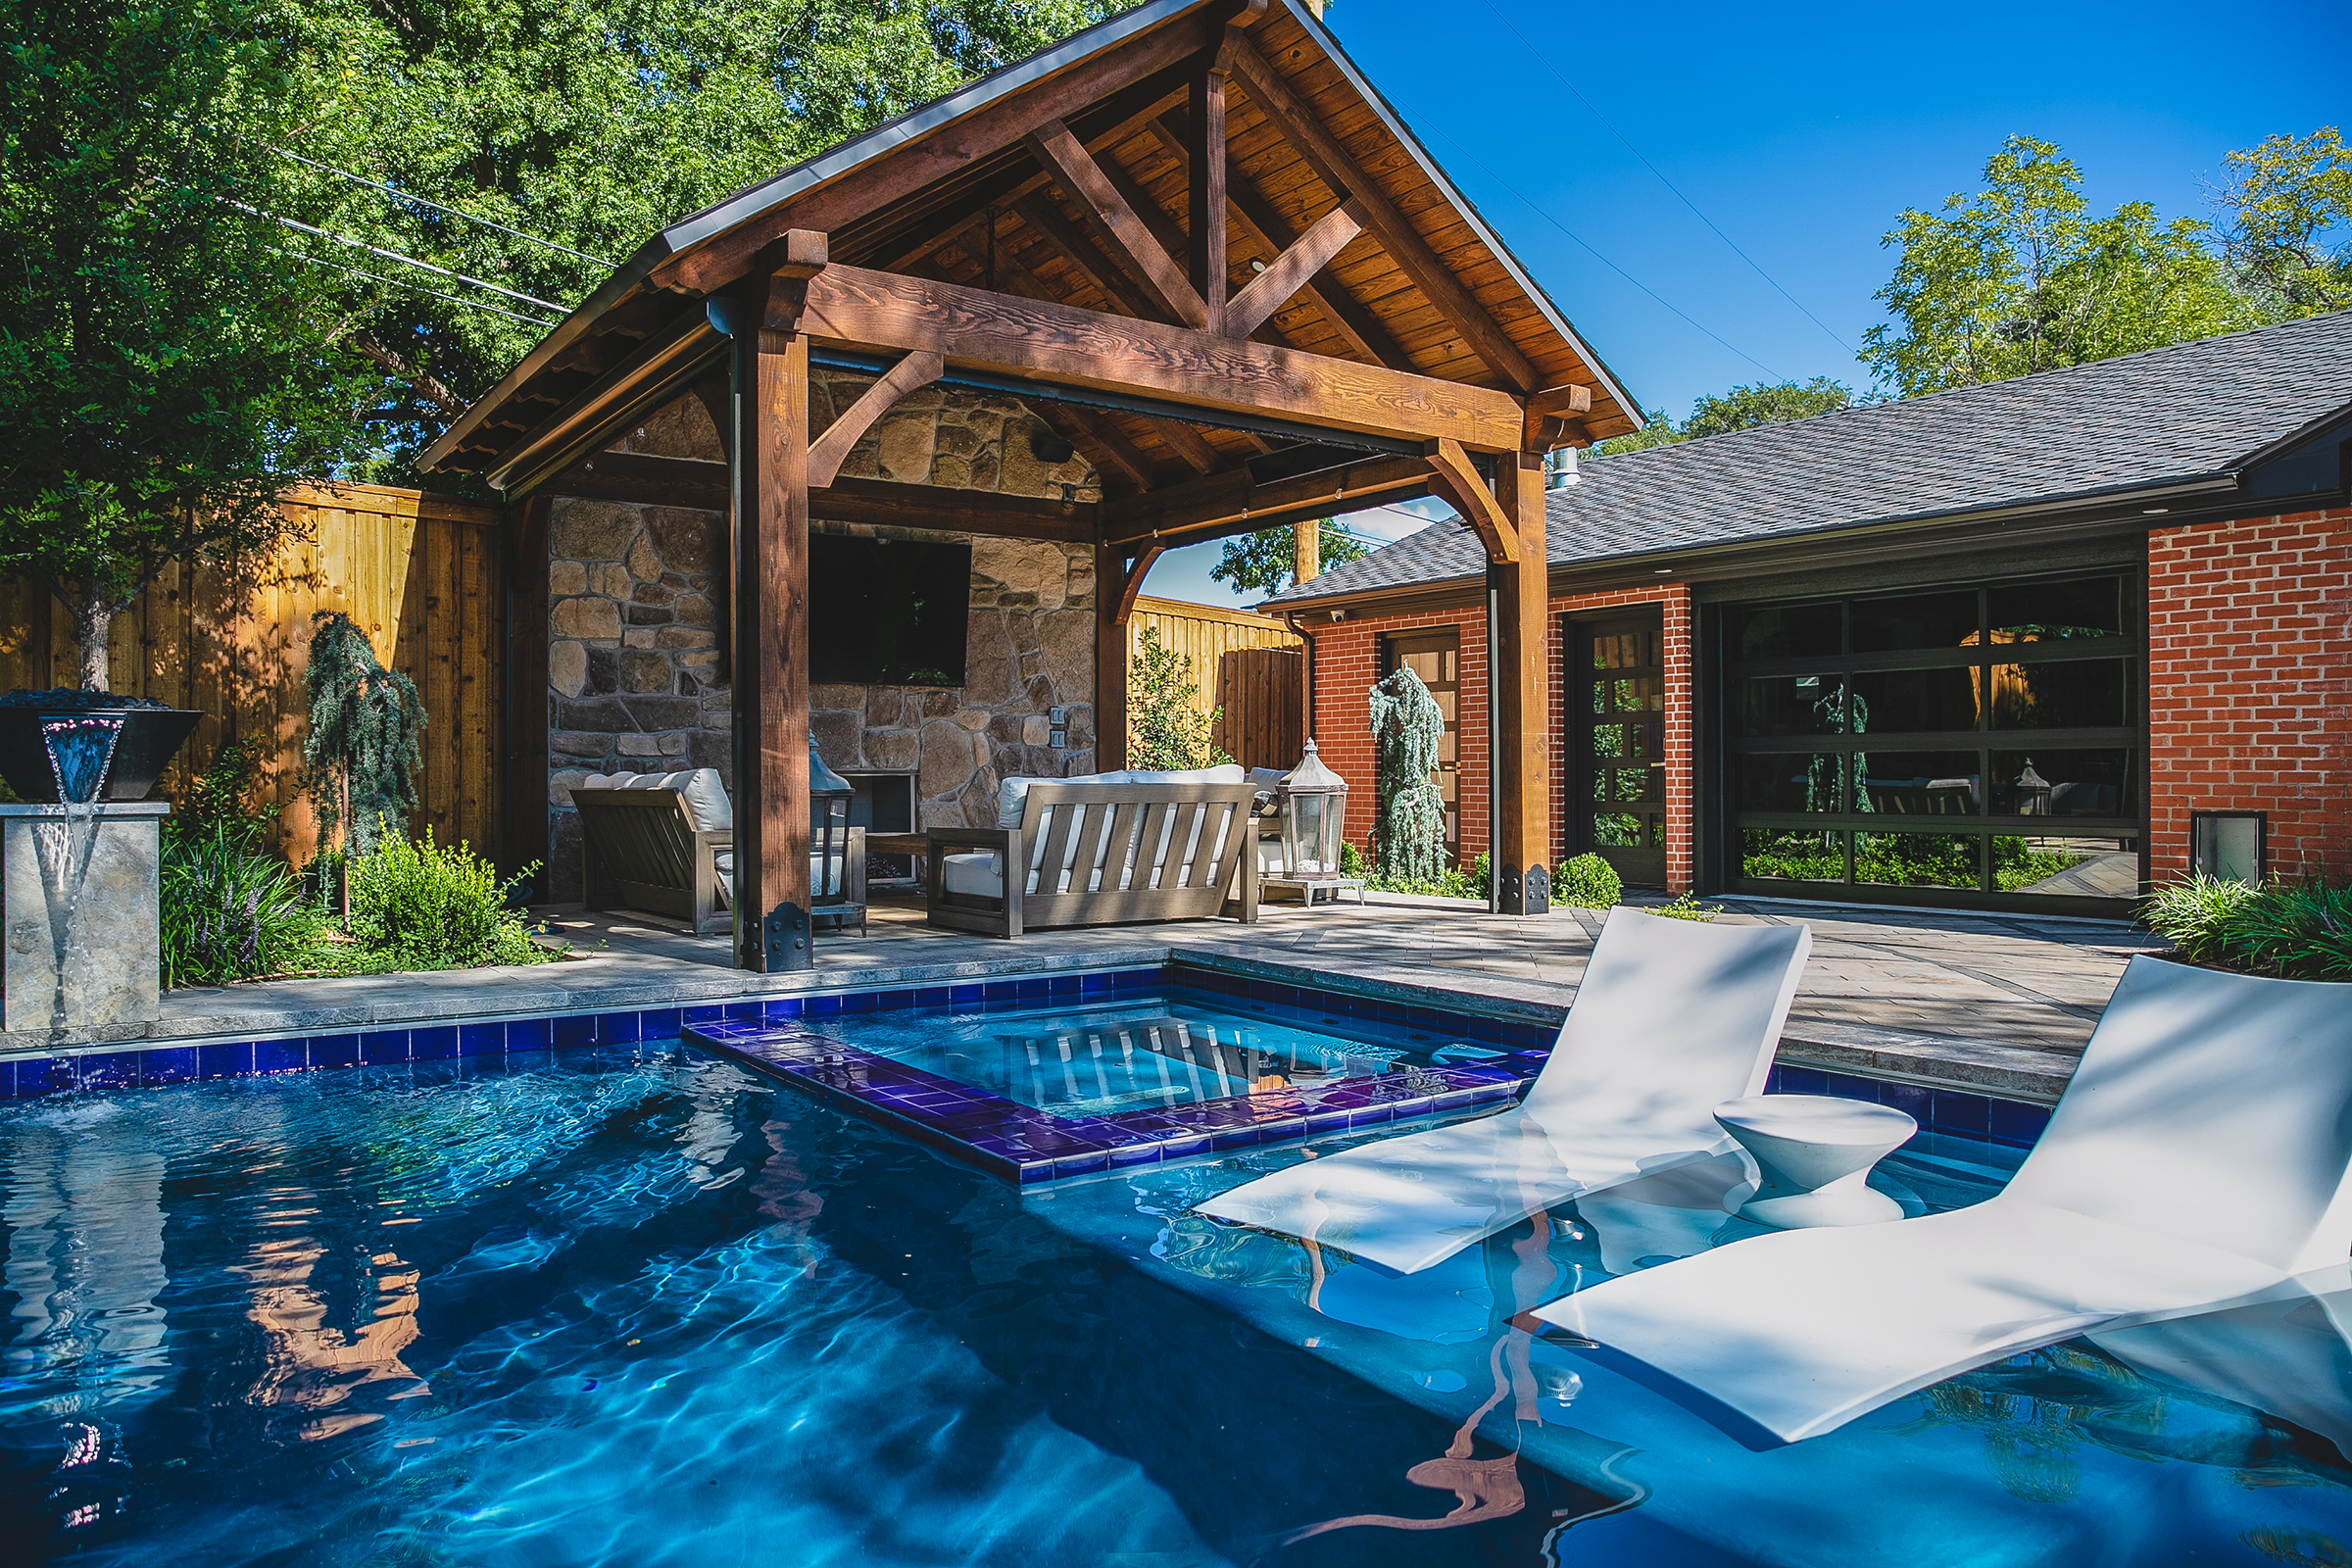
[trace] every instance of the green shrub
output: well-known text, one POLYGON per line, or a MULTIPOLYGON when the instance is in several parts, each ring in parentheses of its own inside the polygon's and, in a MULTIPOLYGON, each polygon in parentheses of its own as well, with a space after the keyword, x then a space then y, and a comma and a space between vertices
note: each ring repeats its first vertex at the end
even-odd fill
POLYGON ((1617 903, 1622 893, 1622 881, 1612 867, 1597 855, 1588 852, 1572 858, 1560 865, 1553 887, 1553 902, 1559 906, 1587 908, 1608 908, 1617 903))
POLYGON ((413 841, 386 830, 368 854, 353 856, 347 863, 351 936, 364 959, 414 970, 539 962, 553 956, 531 941, 521 917, 507 906, 507 890, 538 868, 533 864, 502 884, 493 868, 465 845, 438 847, 429 828, 421 840, 413 841))
POLYGON ((1646 907, 1644 912, 1663 917, 1703 922, 1710 922, 1723 912, 1723 906, 1706 906, 1696 903, 1694 893, 1687 891, 1665 905, 1646 907))
POLYGON ((2285 978, 2337 980, 2352 979, 2352 888, 2327 888, 2315 882, 2257 886, 2196 874, 2154 890, 2139 906, 2140 918, 2155 932, 2170 939, 2185 957, 2220 967, 2285 978))
POLYGON ((159 868, 161 983, 168 988, 250 980, 303 966, 324 924, 282 860, 259 848, 261 830, 255 823, 232 814, 164 822, 159 868))

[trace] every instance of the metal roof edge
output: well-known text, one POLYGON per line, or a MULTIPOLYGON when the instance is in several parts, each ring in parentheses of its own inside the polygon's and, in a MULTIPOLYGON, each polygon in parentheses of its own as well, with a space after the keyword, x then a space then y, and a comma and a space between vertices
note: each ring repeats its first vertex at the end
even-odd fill
POLYGON ((1355 65, 1332 31, 1295 0, 1276 0, 1323 48, 1331 60, 1446 199, 1455 205, 1479 238, 1487 245, 1551 326, 1570 344, 1639 427, 1644 413, 1614 372, 1569 321, 1545 290, 1535 281, 1521 261, 1427 150, 1401 117, 1355 65))

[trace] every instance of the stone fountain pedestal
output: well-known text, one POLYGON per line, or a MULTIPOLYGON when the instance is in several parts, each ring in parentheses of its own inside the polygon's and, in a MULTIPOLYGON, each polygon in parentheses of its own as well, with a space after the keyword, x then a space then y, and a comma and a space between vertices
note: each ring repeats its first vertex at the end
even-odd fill
POLYGON ((170 805, 140 802, 92 806, 0 806, 0 981, 5 987, 4 1030, 42 1034, 59 1028, 79 1031, 160 1018, 159 869, 160 824, 170 805))

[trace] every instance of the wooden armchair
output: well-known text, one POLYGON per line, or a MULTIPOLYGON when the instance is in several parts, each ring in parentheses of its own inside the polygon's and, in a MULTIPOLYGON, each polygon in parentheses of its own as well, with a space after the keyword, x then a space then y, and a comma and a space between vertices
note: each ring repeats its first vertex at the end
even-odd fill
POLYGON ((697 936, 730 931, 732 915, 721 906, 724 894, 720 855, 732 856, 732 828, 698 829, 683 791, 674 787, 574 788, 573 799, 582 827, 583 905, 586 909, 632 908, 690 921, 697 936))

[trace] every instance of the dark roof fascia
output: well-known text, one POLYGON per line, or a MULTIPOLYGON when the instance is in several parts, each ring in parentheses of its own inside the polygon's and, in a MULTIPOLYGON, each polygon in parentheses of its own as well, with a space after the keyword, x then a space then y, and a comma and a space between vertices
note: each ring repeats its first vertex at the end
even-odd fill
POLYGON ((2352 427, 2352 404, 2311 420, 2297 429, 2267 444, 2237 462, 2233 467, 2248 471, 2268 463, 2290 454, 2296 449, 2352 427))
POLYGON ((1567 320, 1544 289, 1537 283, 1509 247, 1484 219, 1483 214, 1441 168, 1385 96, 1362 74, 1327 26, 1295 0, 1275 0, 1316 40, 1338 71, 1347 78, 1434 185, 1462 213, 1470 227, 1492 251, 1549 324, 1570 345, 1639 429, 1643 416, 1641 405, 1627 393, 1617 376, 1567 320))
POLYGON ((853 174, 858 168, 955 120, 1069 66, 1095 52, 1207 4, 1212 0, 1154 0, 1075 34, 1044 52, 1004 68, 663 228, 645 242, 488 392, 467 408, 419 457, 419 467, 434 468, 497 407, 674 256, 826 183, 853 174))
MULTIPOLYGON (((2236 497, 2238 474, 2221 473, 1965 514, 1936 513, 1710 544, 1550 564, 1547 577, 1553 594, 1593 592, 1652 583, 1695 582, 1765 572, 1939 554, 1992 537, 2005 544, 2039 543, 2132 531, 2146 531, 2248 514, 2236 497), (2149 516, 2143 503, 2161 500, 2190 503, 2149 516), (1674 568, 1661 574, 1654 564, 1671 560, 1674 568)), ((1368 612, 1384 616, 1473 604, 1485 593, 1483 572, 1304 599, 1268 602, 1261 613, 1304 615, 1344 609, 1352 619, 1368 612)), ((2337 504, 2327 492, 2292 498, 2296 512, 2337 504)))

